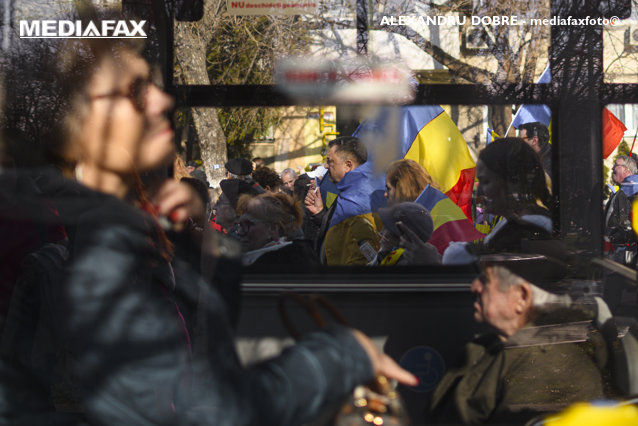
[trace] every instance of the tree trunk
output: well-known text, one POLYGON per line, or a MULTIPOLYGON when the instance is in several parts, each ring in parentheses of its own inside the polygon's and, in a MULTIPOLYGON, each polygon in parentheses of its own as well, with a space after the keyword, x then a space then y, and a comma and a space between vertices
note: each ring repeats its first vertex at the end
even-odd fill
MULTIPOLYGON (((505 133, 511 121, 512 112, 511 105, 493 105, 491 109, 490 123, 493 129, 496 133, 502 137, 508 137, 505 133)), ((516 131, 512 128, 509 133, 516 131)))
MULTIPOLYGON (((206 67, 206 53, 211 31, 207 28, 212 28, 213 22, 203 22, 209 20, 213 21, 216 14, 210 10, 213 2, 207 1, 205 5, 204 19, 198 23, 177 22, 175 26, 175 56, 179 70, 179 79, 184 84, 197 84, 208 85, 210 82, 206 67)), ((193 121, 198 135, 203 166, 209 182, 212 186, 217 187, 226 174, 224 165, 227 160, 226 138, 219 122, 217 108, 192 108, 193 121)))

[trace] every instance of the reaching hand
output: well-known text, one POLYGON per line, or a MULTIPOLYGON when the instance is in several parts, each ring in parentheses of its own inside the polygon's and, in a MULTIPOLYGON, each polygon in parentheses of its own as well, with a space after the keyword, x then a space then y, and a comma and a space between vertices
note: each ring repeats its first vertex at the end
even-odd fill
POLYGON ((403 254, 406 261, 410 264, 428 264, 431 258, 431 251, 426 243, 425 243, 410 229, 401 222, 397 222, 397 227, 401 232, 401 236, 399 242, 399 246, 405 250, 403 254))
POLYGON ((203 203, 199 195, 188 185, 171 179, 164 182, 159 189, 153 200, 155 206, 159 215, 168 217, 174 224, 183 224, 186 220, 190 218, 197 224, 203 223, 205 216, 205 211, 203 203))
POLYGON ((312 215, 316 215, 322 211, 324 207, 321 195, 320 189, 316 185, 315 180, 313 180, 304 201, 305 206, 312 215))
POLYGON ((356 338, 368 355, 374 371, 375 375, 382 375, 389 379, 394 379, 405 385, 411 386, 415 386, 419 384, 418 379, 412 374, 398 365, 392 358, 380 351, 374 342, 367 336, 360 331, 353 329, 352 332, 355 338, 356 338))

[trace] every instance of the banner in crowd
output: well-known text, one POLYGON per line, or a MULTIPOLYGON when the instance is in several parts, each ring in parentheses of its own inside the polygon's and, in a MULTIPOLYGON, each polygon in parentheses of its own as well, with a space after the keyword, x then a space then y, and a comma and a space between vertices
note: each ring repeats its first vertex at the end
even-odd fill
POLYGON ((441 106, 412 106, 402 108, 402 117, 403 129, 402 148, 403 158, 414 160, 423 166, 438 185, 443 193, 459 206, 468 219, 472 218, 471 202, 475 173, 475 164, 464 139, 456 125, 441 106))
POLYGON ((481 239, 486 236, 475 229, 470 221, 465 216, 462 210, 455 204, 443 193, 428 185, 415 201, 422 205, 430 211, 434 226, 432 235, 429 241, 442 254, 451 241, 462 241, 469 242, 481 239))
POLYGON ((393 108, 381 108, 374 118, 362 122, 353 135, 366 138, 370 135, 371 139, 375 139, 384 145, 391 142, 399 145, 393 159, 405 158, 413 160, 423 166, 444 193, 459 206, 467 218, 471 220, 471 202, 475 173, 475 164, 463 136, 453 121, 440 105, 427 105, 393 108))

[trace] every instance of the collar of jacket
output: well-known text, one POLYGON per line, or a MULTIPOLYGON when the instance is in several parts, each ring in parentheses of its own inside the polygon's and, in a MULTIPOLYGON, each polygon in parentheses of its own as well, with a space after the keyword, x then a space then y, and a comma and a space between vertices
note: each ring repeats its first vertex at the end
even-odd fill
POLYGON ((620 189, 629 197, 635 195, 638 191, 638 175, 631 175, 626 177, 620 185, 620 189))

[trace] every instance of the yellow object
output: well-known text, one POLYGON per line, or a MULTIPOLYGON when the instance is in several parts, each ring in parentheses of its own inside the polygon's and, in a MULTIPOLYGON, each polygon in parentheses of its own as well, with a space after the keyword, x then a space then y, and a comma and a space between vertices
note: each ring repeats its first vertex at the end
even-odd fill
POLYGON ((405 250, 402 248, 397 248, 397 249, 390 252, 380 263, 381 266, 391 266, 396 264, 403 254, 405 250))
POLYGON ((322 134, 322 145, 325 149, 328 144, 327 140, 327 136, 339 136, 340 132, 336 131, 336 123, 327 123, 324 119, 324 108, 322 107, 320 108, 319 123, 319 129, 322 134), (328 132, 323 133, 328 128, 333 129, 328 132))
POLYGON ((638 198, 635 198, 632 204, 632 228, 636 234, 637 236, 638 234, 638 198))
POLYGON ((444 111, 426 124, 419 132, 404 158, 413 160, 422 165, 439 185, 441 190, 444 194, 457 184, 462 170, 474 168, 475 164, 470 154, 466 143, 458 128, 447 113, 444 111))
POLYGON ((379 248, 379 239, 378 232, 382 227, 380 219, 377 214, 369 213, 364 214, 350 217, 330 227, 326 234, 324 244, 326 263, 330 265, 366 265, 368 261, 361 252, 359 248, 358 242, 362 240, 368 241, 376 252, 379 248))
POLYGON ((571 406, 561 413, 555 416, 547 418, 542 425, 551 426, 632 426, 638 425, 638 408, 633 405, 620 405, 602 406, 585 403, 579 403, 571 406))
POLYGON ((326 207, 329 208, 331 207, 333 203, 336 199, 338 195, 334 193, 330 192, 327 192, 326 197, 326 207))

